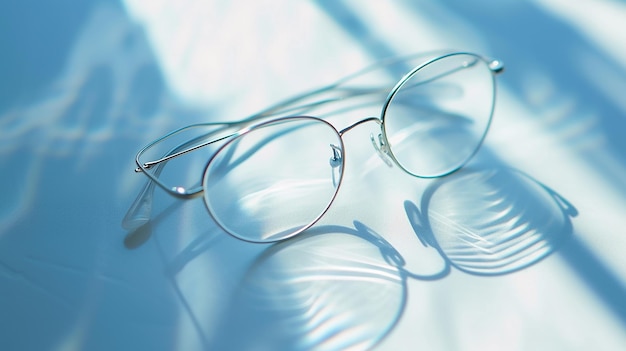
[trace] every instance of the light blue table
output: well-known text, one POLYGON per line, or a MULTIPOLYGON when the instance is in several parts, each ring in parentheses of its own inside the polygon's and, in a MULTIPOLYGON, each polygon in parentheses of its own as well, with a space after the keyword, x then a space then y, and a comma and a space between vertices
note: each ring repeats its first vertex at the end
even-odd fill
MULTIPOLYGON (((431 1, 360 2, 356 1, 123 1, 20 1, 0 4, 0 317, 0 350, 376 349, 381 350, 619 350, 626 349, 626 49, 626 3, 619 1, 431 1), (149 229, 128 234, 120 222, 146 179, 133 171, 135 151, 160 135, 190 123, 242 118, 288 96, 331 82, 382 57, 450 47, 496 56, 506 62, 506 72, 498 78, 498 98, 492 127, 482 149, 464 170, 438 180, 419 180, 386 166, 371 149, 369 135, 377 126, 360 126, 344 140, 350 152, 344 182, 335 203, 317 226, 298 237, 275 245, 246 243, 228 236, 212 222, 201 200, 180 201, 157 190, 149 229), (508 249, 497 254, 459 248, 466 239, 440 223, 448 223, 467 235, 495 234, 508 249), (535 246, 509 240, 522 232, 535 246)), ((197 180, 204 164, 180 172, 183 177, 197 180)))

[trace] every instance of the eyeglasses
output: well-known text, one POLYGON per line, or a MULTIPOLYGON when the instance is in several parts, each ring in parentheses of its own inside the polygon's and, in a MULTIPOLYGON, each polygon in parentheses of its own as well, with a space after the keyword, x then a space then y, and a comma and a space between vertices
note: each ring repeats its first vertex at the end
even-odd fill
POLYGON ((503 71, 503 63, 471 53, 458 52, 442 54, 423 54, 383 61, 325 87, 297 96, 240 121, 196 124, 178 129, 152 142, 140 150, 136 156, 137 171, 150 178, 123 220, 123 226, 128 229, 136 228, 149 221, 155 184, 177 198, 192 198, 202 196, 209 214, 224 231, 240 239, 253 242, 271 242, 286 239, 302 232, 312 226, 326 213, 336 196, 343 178, 345 162, 343 135, 360 124, 372 121, 380 126, 380 134, 370 137, 376 151, 389 166, 394 164, 408 174, 422 178, 440 177, 459 169, 476 153, 483 141, 491 123, 495 99, 495 75, 503 71), (371 99, 382 94, 386 97, 379 116, 361 119, 340 130, 324 119, 301 115, 319 107, 356 98, 371 99), (200 182, 193 187, 169 186, 161 176, 164 166, 191 152, 206 152, 207 162, 200 182), (358 87, 350 86, 368 73, 380 70, 390 74, 400 68, 407 72, 390 90, 365 85, 358 87), (175 143, 164 152, 160 147, 182 137, 184 141, 175 143), (420 63, 410 70, 407 64, 421 59, 420 63))

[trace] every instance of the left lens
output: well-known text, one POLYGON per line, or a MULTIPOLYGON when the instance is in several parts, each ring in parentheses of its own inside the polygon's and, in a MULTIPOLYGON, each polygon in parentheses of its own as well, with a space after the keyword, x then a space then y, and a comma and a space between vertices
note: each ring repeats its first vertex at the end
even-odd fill
POLYGON ((256 242, 270 242, 284 239, 297 234, 314 224, 327 210, 334 198, 341 180, 343 165, 343 144, 338 132, 328 123, 313 117, 290 117, 259 125, 224 145, 209 162, 206 168, 203 182, 205 202, 209 211, 218 224, 227 232, 241 239, 256 242))
POLYGON ((457 53, 438 58, 413 71, 395 87, 383 111, 383 130, 392 154, 399 166, 411 174, 422 177, 435 177, 444 175, 458 169, 470 159, 480 146, 490 124, 494 102, 494 77, 487 63, 481 58, 471 54, 457 53))

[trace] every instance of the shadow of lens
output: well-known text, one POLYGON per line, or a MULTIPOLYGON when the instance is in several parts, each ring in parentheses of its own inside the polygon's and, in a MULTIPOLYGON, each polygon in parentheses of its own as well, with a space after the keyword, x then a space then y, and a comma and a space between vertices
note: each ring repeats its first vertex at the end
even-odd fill
POLYGON ((404 208, 418 236, 422 242, 435 248, 455 267, 462 271, 477 275, 500 275, 517 271, 534 264, 554 252, 564 240, 571 236, 572 230, 571 217, 577 214, 573 206, 555 192, 524 173, 511 169, 500 168, 475 171, 464 170, 437 181, 426 191, 422 199, 422 208, 421 212, 414 203, 407 201, 404 208))
POLYGON ((396 323, 404 307, 406 291, 405 281, 399 268, 389 263, 381 247, 353 229, 333 226, 316 228, 300 236, 273 246, 253 265, 235 294, 221 332, 216 333, 216 349, 256 349, 279 350, 341 349, 369 349, 383 338, 396 323))

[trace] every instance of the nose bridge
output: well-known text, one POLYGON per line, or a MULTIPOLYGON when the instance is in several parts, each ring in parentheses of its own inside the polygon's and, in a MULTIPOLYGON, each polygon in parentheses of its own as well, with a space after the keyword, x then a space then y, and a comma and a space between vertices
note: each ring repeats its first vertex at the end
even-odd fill
POLYGON ((340 136, 342 136, 347 132, 351 130, 357 126, 368 122, 376 122, 377 124, 382 126, 382 120, 378 117, 369 117, 362 119, 346 127, 340 131, 339 132, 340 136))
POLYGON ((382 127, 383 123, 381 118, 377 117, 369 117, 358 121, 339 131, 340 136, 342 136, 347 132, 351 130, 357 126, 369 122, 375 122, 382 128, 376 139, 373 133, 370 134, 370 139, 374 148, 381 159, 388 167, 392 167, 393 163, 391 159, 389 147, 386 139, 383 133, 382 127))

